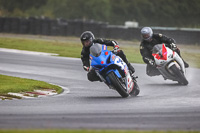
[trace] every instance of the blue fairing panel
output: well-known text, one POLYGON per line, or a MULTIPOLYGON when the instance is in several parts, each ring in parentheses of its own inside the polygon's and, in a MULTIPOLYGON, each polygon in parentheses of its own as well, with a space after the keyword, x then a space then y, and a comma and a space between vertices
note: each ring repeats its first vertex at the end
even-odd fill
POLYGON ((107 74, 111 72, 112 70, 118 78, 121 78, 121 76, 118 70, 116 69, 112 69, 108 71, 107 70, 107 74))

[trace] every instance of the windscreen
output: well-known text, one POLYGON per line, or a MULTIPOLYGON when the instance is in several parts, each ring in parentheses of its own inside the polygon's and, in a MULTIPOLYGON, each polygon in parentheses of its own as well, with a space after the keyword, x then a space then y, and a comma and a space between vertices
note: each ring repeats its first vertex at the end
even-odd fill
POLYGON ((95 44, 91 46, 90 49, 90 54, 96 57, 98 57, 101 53, 102 49, 102 45, 98 44, 95 44))
POLYGON ((162 55, 162 44, 158 44, 154 46, 153 49, 152 54, 157 54, 162 55))

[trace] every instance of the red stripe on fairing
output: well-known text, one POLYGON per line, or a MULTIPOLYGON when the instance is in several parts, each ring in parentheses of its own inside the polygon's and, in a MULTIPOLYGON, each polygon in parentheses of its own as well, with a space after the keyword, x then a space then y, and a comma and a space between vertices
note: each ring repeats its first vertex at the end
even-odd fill
POLYGON ((160 58, 159 54, 152 54, 155 58, 159 60, 160 58))
POLYGON ((39 95, 46 95, 46 94, 38 92, 26 92, 26 93, 39 95))
POLYGON ((168 60, 167 59, 167 50, 164 44, 163 44, 162 48, 162 52, 163 58, 160 59, 168 60))
POLYGON ((162 50, 162 56, 161 58, 159 54, 152 54, 153 56, 159 60, 159 59, 166 60, 167 60, 167 50, 164 44, 163 43, 162 50))

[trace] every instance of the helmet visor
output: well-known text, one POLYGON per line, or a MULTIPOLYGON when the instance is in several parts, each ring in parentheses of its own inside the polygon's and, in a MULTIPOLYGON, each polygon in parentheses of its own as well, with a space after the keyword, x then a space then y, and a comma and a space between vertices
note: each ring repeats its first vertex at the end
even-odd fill
POLYGON ((86 41, 82 41, 82 43, 85 47, 89 47, 91 44, 92 43, 91 40, 84 40, 86 41))
POLYGON ((142 34, 142 38, 145 40, 149 40, 150 38, 150 34, 142 34))

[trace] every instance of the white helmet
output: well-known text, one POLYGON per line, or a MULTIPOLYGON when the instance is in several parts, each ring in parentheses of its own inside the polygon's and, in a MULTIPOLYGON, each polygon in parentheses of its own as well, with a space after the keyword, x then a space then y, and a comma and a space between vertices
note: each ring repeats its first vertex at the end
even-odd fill
POLYGON ((152 39, 153 33, 152 29, 149 27, 143 27, 141 30, 141 35, 143 40, 150 41, 152 39))

